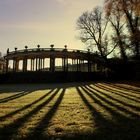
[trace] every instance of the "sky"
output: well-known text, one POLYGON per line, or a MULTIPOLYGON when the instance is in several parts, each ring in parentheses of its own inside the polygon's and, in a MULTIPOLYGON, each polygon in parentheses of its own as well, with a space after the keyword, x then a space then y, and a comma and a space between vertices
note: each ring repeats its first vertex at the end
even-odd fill
POLYGON ((24 49, 24 46, 28 45, 28 48, 35 48, 38 44, 43 48, 48 48, 52 43, 57 48, 63 48, 65 44, 66 45, 68 46, 68 49, 80 49, 82 50, 86 48, 85 44, 84 44, 79 40, 77 39, 78 35, 78 31, 76 29, 76 21, 81 14, 86 11, 89 10, 93 9, 95 6, 103 4, 103 0, 0 0, 0 50, 4 55, 6 51, 8 47, 12 52, 16 46, 19 50, 24 49))

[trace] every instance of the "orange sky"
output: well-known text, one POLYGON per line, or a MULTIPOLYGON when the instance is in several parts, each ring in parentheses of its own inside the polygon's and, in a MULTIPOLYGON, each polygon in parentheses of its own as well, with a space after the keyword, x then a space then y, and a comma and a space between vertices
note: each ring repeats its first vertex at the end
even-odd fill
POLYGON ((54 44, 56 48, 57 47, 63 47, 65 44, 68 45, 68 48, 81 49, 85 49, 85 45, 75 38, 78 36, 78 31, 76 31, 76 21, 79 16, 85 11, 90 10, 96 6, 97 5, 101 5, 103 2, 103 0, 0 0, 0 52, 5 53, 8 47, 12 51, 16 47, 19 49, 23 49, 26 44, 30 48, 36 47, 36 45, 39 44, 43 47, 49 47, 50 44, 54 44))

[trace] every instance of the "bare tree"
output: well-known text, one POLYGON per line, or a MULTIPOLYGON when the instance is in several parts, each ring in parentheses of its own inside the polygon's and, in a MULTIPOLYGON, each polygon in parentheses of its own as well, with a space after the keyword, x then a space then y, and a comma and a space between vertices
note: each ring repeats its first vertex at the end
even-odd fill
POLYGON ((128 29, 130 33, 130 35, 131 45, 134 46, 134 52, 137 58, 140 54, 140 0, 122 0, 122 5, 123 3, 122 7, 126 17, 128 25, 128 29))
POLYGON ((122 14, 124 14, 126 20, 128 32, 129 32, 129 36, 128 34, 131 43, 130 45, 133 50, 136 57, 138 57, 140 54, 140 0, 116 0, 115 1, 114 3, 113 1, 115 0, 108 0, 104 1, 106 2, 113 2, 113 4, 115 5, 113 6, 117 6, 117 4, 120 8, 120 12, 121 10, 122 14))
POLYGON ((124 21, 124 17, 122 11, 121 13, 120 5, 116 4, 115 5, 116 0, 109 1, 107 0, 105 4, 105 11, 110 23, 111 23, 111 27, 112 27, 114 32, 112 36, 112 38, 113 42, 117 43, 117 45, 119 48, 121 56, 121 58, 125 61, 127 60, 126 51, 125 53, 126 47, 126 45, 124 39, 125 41, 125 35, 123 31, 124 30, 124 26, 126 22, 124 21))
POLYGON ((107 59, 107 55, 108 55, 113 51, 115 47, 109 52, 108 45, 108 39, 106 34, 105 33, 107 27, 108 21, 108 19, 104 18, 103 9, 104 8, 98 7, 97 7, 92 10, 93 11, 88 12, 84 12, 79 18, 77 21, 77 27, 79 31, 80 29, 80 38, 85 44, 85 42, 89 42, 96 46, 98 51, 103 58, 106 59, 107 59))

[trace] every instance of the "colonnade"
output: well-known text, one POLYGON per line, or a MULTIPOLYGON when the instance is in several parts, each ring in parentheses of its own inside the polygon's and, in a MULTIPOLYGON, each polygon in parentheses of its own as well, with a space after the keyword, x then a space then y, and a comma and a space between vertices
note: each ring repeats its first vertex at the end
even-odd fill
POLYGON ((20 71, 25 72, 29 70, 29 66, 30 67, 30 71, 47 71, 54 72, 58 70, 56 59, 61 59, 61 70, 65 72, 70 71, 83 71, 83 67, 87 68, 87 72, 91 72, 92 70, 92 66, 96 63, 93 63, 95 56, 88 50, 87 52, 78 50, 68 50, 66 45, 65 44, 64 49, 62 48, 58 48, 54 49, 54 45, 51 45, 51 48, 40 48, 40 45, 38 45, 37 48, 33 49, 26 49, 28 48, 26 45, 24 50, 20 50, 18 51, 16 47, 14 52, 9 52, 9 49, 7 49, 7 55, 5 56, 6 64, 6 72, 18 72, 20 71), (45 67, 46 61, 46 59, 49 59, 49 64, 47 68, 45 67), (9 67, 10 63, 10 61, 13 61, 12 66, 13 67, 9 67), (69 63, 69 59, 71 59, 71 63, 69 63), (21 67, 23 68, 19 68, 19 64, 21 67), (19 62, 22 61, 22 64, 19 62), (30 64, 29 62, 30 60, 30 64))
MULTIPOLYGON (((18 59, 16 58, 11 61, 13 61, 12 66, 13 67, 9 68, 9 64, 10 60, 6 60, 6 72, 12 71, 13 72, 17 72, 21 71, 25 72, 29 70, 28 69, 30 66, 30 71, 45 71, 45 68, 46 58, 36 57, 37 58, 32 58, 30 59, 26 58, 22 59, 18 59), (21 68, 23 69, 19 69, 19 62, 22 61, 21 68), (29 62, 30 60, 30 64, 29 62)), ((87 71, 90 72, 91 72, 92 61, 91 63, 91 61, 87 61, 87 63, 84 62, 86 61, 79 59, 70 59, 72 60, 70 66, 69 63, 68 58, 64 58, 66 57, 62 58, 61 59, 62 63, 61 67, 62 65, 62 71, 66 72, 70 70, 68 69, 71 69, 71 71, 82 71, 83 68, 82 67, 86 64, 87 68, 87 71)), ((58 58, 52 57, 50 57, 49 60, 49 66, 48 68, 50 72, 54 72, 57 71, 56 60, 58 58)))

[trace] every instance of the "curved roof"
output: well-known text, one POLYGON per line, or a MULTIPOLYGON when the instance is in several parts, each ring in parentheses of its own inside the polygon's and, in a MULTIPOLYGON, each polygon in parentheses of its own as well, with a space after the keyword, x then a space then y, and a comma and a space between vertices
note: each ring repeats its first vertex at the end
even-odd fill
POLYGON ((57 58, 67 58, 74 59, 89 60, 100 61, 101 59, 102 58, 98 55, 94 53, 87 51, 73 49, 59 48, 39 48, 27 49, 27 48, 22 50, 18 50, 16 49, 15 51, 9 52, 8 50, 6 57, 5 55, 5 59, 11 60, 15 59, 22 60, 25 58, 29 59, 42 58, 48 58, 52 57, 57 58))

